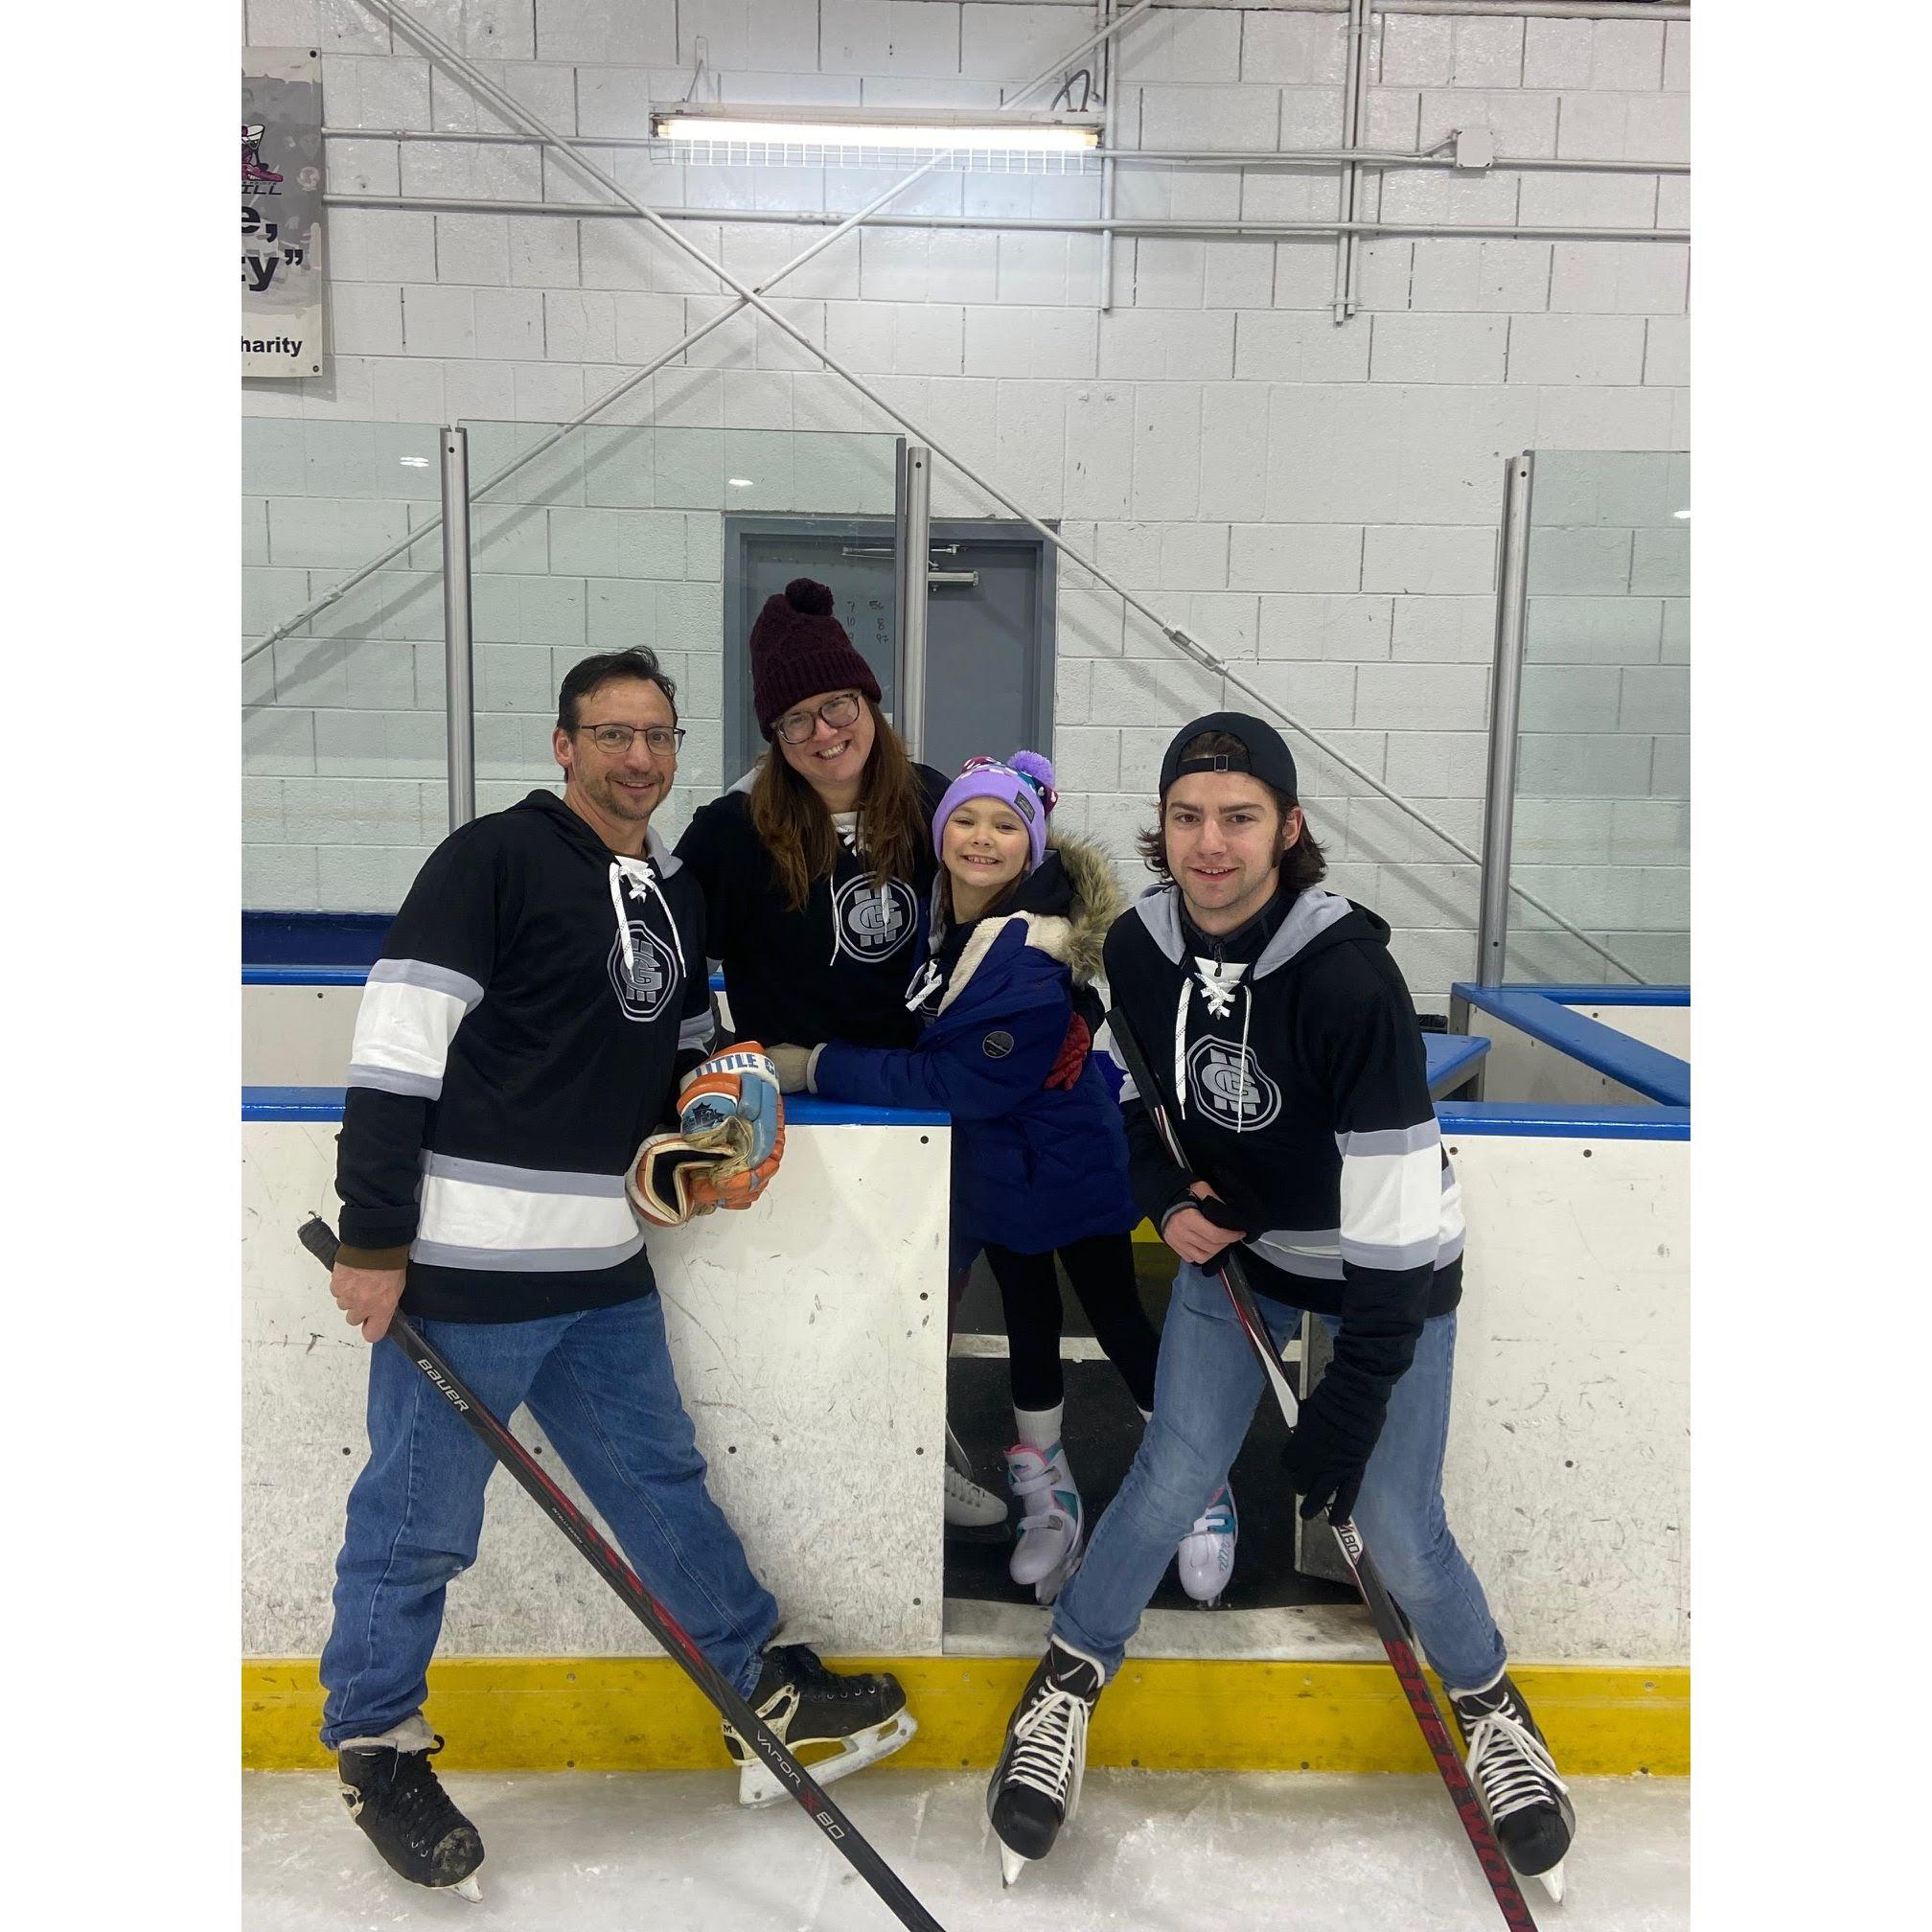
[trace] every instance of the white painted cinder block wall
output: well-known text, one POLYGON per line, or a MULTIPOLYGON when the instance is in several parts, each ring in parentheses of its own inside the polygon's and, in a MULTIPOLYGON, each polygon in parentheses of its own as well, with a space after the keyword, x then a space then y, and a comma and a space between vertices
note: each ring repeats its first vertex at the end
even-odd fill
MULTIPOLYGON (((1357 317, 1331 321, 1332 240, 1117 240, 1115 312, 1097 313, 1097 236, 898 229, 845 237, 792 284, 786 311, 902 407, 1298 713, 1473 846, 1478 846, 1502 461, 1520 449, 1685 450, 1688 249, 1670 243, 1432 239, 1369 242, 1357 317)), ((245 382, 247 629, 252 639, 434 508, 435 472, 396 462, 433 443, 384 425, 563 421, 719 305, 714 284, 635 222, 356 208, 331 215, 331 372, 313 382, 245 382)), ((565 133, 645 134, 650 102, 686 95, 701 35, 723 101, 989 107, 1090 29, 1084 0, 411 0, 425 17, 565 133)), ((251 664, 246 680, 246 904, 390 908, 444 825, 434 540, 385 585, 251 664)), ((691 739, 670 832, 723 780, 716 515, 698 491, 650 508, 654 542, 583 554, 564 526, 601 503, 581 450, 500 519, 478 567, 505 578, 479 591, 479 794, 489 809, 546 778, 546 712, 567 663, 633 634, 657 643, 685 679, 691 739)), ((1682 22, 1391 15, 1374 20, 1367 144, 1406 149, 1486 125, 1501 154, 1687 159, 1689 28, 1682 22)), ((1211 4, 1161 10, 1123 35, 1118 83, 1120 146, 1307 148, 1340 140, 1344 34, 1341 15, 1211 4)), ((1222 692, 1079 571, 1061 571, 1055 741, 1067 822, 1127 857, 1169 730, 1222 692)), ((1473 966, 1475 870, 1305 745, 1303 794, 1341 888, 1391 916, 1398 956, 1424 1005, 1473 966)), ((890 432, 892 426, 794 344, 741 316, 625 401, 613 421, 686 430, 890 432)), ((501 125, 355 0, 244 0, 248 42, 321 46, 329 125, 464 131, 501 125)), ((1689 221, 1683 175, 1392 171, 1379 194, 1391 220, 1678 227, 1689 221)), ((331 188, 538 200, 593 196, 534 149, 374 141, 330 143, 331 188)), ((890 178, 862 171, 678 168, 610 148, 596 157, 656 206, 853 209, 890 178)), ((1122 167, 1117 213, 1320 219, 1337 213, 1335 172, 1162 171, 1122 167)), ((898 205, 916 211, 1098 214, 1096 179, 932 175, 898 205)), ((1683 868, 1668 839, 1649 855, 1677 884, 1619 894, 1619 947, 1652 967, 1673 958, 1683 868)), ((686 231, 745 275, 801 250, 816 230, 719 223, 686 231)), ((1592 667, 1598 678, 1684 660, 1682 597, 1666 596, 1654 652, 1620 633, 1592 667)), ((991 513, 941 472, 934 514, 991 513)))

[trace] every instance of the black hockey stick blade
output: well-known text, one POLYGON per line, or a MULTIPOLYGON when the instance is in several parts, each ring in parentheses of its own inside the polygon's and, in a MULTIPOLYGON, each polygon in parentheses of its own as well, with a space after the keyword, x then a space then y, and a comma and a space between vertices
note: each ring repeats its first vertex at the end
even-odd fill
MULTIPOLYGON (((1535 1922, 1513 1871, 1503 1852, 1416 1657, 1401 1613, 1387 1589, 1351 1518, 1338 1523, 1329 1523, 1369 1612, 1378 1636, 1505 1920, 1514 1932, 1535 1932, 1535 1922)), ((1223 1249, 1214 1267, 1291 1430, 1297 1423, 1300 1406, 1261 1317, 1236 1242, 1223 1249)), ((1187 1157, 1130 1024, 1116 1005, 1108 1016, 1108 1028, 1116 1054, 1138 1097, 1149 1113, 1173 1160, 1191 1175, 1199 1172, 1187 1157)))
MULTIPOLYGON (((910 1932, 945 1931, 726 1679, 722 1676, 678 1622, 506 1426, 472 1392, 445 1359, 399 1310, 392 1316, 386 1338, 397 1344, 695 1684, 745 1741, 755 1749, 799 1806, 910 1932)), ((340 1242, 325 1221, 312 1216, 297 1230, 300 1243, 324 1266, 333 1269, 340 1242)))

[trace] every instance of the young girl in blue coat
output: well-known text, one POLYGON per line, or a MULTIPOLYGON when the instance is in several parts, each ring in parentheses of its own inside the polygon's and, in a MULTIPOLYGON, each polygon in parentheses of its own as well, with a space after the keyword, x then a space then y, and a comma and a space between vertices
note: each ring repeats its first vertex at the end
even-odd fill
POLYGON ((1085 1520, 1061 1436, 1064 1398, 1057 1253, 1101 1344, 1144 1414, 1152 1411, 1158 1336, 1138 1300, 1129 1234, 1140 1217, 1128 1187, 1124 1128, 1115 1092, 1091 1056, 1070 1087, 1046 1086, 1078 1001, 1098 1021, 1091 984, 1122 896, 1100 851, 1068 837, 1047 843, 1047 819, 1055 800, 1049 762, 1024 751, 1007 763, 975 758, 943 795, 932 824, 941 870, 933 891, 927 956, 907 1001, 924 1024, 916 1047, 886 1050, 842 1042, 772 1050, 783 1080, 820 1094, 885 1106, 941 1109, 952 1116, 952 1265, 956 1282, 983 1248, 1003 1301, 1018 1442, 1007 1452, 1008 1481, 1024 1508, 1010 1575, 1050 1603, 1081 1552, 1085 1520))

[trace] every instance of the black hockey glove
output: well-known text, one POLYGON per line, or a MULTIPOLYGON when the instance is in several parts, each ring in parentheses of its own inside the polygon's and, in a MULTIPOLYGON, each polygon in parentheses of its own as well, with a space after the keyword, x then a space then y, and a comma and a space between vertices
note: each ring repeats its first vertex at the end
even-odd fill
POLYGON ((1352 1516, 1366 1466, 1381 1434, 1391 1385, 1352 1374, 1332 1363, 1306 1402, 1282 1452, 1281 1465, 1293 1489, 1303 1498, 1300 1512, 1303 1519, 1313 1519, 1325 1510, 1331 1523, 1340 1524, 1352 1516))

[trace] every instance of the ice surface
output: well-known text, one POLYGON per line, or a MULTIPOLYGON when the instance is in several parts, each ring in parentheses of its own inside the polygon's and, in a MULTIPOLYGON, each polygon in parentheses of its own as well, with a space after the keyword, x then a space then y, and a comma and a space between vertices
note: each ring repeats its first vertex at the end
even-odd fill
MULTIPOLYGON (((1485 1932, 1503 1922, 1438 1780, 1413 1777, 1092 1771, 1077 1816, 1053 1855, 1002 1896, 984 1809, 985 1772, 939 1775, 881 1767, 840 1783, 833 1795, 948 1932, 1191 1932, 1232 1927, 1317 1932, 1485 1932)), ((453 1932, 872 1932, 897 1923, 856 1873, 794 1806, 746 1813, 735 1805, 736 1773, 448 1775, 445 1783, 484 1835, 480 1905, 422 1892, 392 1875, 346 1816, 330 1774, 250 1774, 244 1777, 242 1924, 250 1932, 329 1932, 425 1925, 453 1932)), ((1689 1781, 1576 1780, 1579 1837, 1567 1865, 1568 1899, 1558 1908, 1534 1885, 1526 1892, 1543 1932, 1674 1932, 1689 1925, 1689 1781)))

